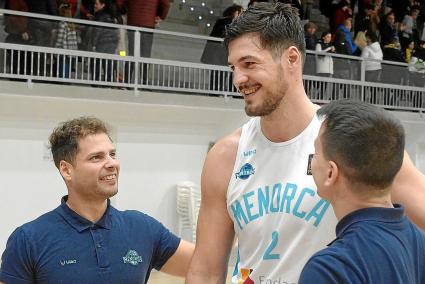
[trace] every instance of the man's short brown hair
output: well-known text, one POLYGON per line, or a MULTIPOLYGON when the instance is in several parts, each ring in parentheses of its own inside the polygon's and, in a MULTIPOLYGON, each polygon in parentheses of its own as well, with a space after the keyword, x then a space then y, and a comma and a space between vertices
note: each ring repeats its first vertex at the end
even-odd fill
POLYGON ((64 160, 72 164, 78 151, 78 140, 90 135, 105 133, 110 138, 108 125, 99 119, 94 117, 81 117, 63 122, 57 127, 53 131, 49 138, 50 146, 52 152, 54 163, 59 170, 59 165, 61 160, 64 160))

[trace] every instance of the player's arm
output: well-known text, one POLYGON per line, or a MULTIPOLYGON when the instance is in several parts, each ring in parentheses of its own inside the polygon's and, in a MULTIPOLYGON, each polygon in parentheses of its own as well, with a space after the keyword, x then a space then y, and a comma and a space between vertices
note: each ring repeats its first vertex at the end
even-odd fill
POLYGON ((186 279, 186 283, 192 284, 225 283, 227 272, 228 258, 233 243, 234 235, 234 230, 233 223, 228 214, 226 200, 227 190, 230 178, 232 173, 236 155, 238 142, 240 135, 240 129, 233 134, 217 142, 208 154, 204 165, 201 182, 202 197, 197 226, 197 238, 194 255, 189 268, 189 272, 186 279))
POLYGON ((402 166, 394 181, 392 192, 392 199, 393 203, 399 203, 405 206, 407 216, 419 227, 425 230, 425 207, 423 206, 425 203, 425 176, 415 167, 408 154, 405 152, 402 166))
POLYGON ((193 255, 194 249, 194 244, 182 239, 181 240, 178 247, 176 251, 167 261, 162 267, 160 271, 169 274, 176 276, 185 277, 188 271, 190 261, 193 255))

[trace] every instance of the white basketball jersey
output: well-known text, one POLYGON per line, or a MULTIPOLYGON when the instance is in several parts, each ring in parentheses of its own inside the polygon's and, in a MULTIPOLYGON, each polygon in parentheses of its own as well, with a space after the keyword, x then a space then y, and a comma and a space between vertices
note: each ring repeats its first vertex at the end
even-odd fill
POLYGON ((337 221, 329 203, 318 196, 312 176, 307 173, 311 158, 314 151, 314 141, 318 134, 320 127, 320 122, 316 115, 306 129, 296 137, 288 141, 280 143, 273 143, 262 134, 259 117, 253 118, 243 126, 238 148, 234 169, 227 193, 227 204, 228 212, 234 223, 234 227, 238 240, 239 254, 237 267, 234 274, 233 281, 237 283, 283 283, 288 284, 297 283, 301 272, 304 265, 313 254, 324 247, 335 238, 335 228, 337 221))

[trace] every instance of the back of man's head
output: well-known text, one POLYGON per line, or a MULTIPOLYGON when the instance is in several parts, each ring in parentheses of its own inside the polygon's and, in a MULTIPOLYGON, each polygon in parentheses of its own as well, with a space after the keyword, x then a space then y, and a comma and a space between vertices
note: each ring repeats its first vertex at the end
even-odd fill
POLYGON ((103 133, 109 136, 110 138, 108 126, 102 121, 94 117, 79 117, 62 123, 57 127, 53 131, 49 138, 50 146, 52 152, 54 163, 59 170, 59 165, 61 160, 64 160, 72 164, 78 151, 78 140, 89 135, 101 134, 103 133))
MULTIPOLYGON (((369 188, 380 190, 389 188, 401 166, 403 160, 405 140, 405 136, 403 127, 399 121, 388 112, 382 109, 362 102, 346 100, 332 102, 318 110, 318 115, 325 117, 321 140, 324 154, 326 159, 334 161, 347 179, 353 185, 365 185, 369 188)), ((362 186, 354 186, 354 188, 362 188, 362 186)))
POLYGON ((305 56, 305 41, 303 28, 300 21, 297 10, 289 4, 275 3, 265 3, 261 2, 251 6, 238 17, 230 24, 226 28, 225 43, 227 47, 231 41, 244 35, 249 34, 256 34, 259 36, 261 47, 270 51, 274 57, 280 57, 284 50, 292 46, 297 47, 300 52, 305 56))

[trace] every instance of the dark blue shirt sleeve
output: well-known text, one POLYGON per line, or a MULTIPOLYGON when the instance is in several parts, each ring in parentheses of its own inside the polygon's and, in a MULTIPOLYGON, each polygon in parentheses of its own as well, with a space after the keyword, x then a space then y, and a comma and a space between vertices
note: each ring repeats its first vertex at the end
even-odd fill
POLYGON ((341 268, 337 263, 334 258, 328 255, 315 255, 309 260, 303 269, 298 284, 309 284, 313 283, 318 284, 330 284, 347 283, 351 283, 351 281, 346 281, 343 271, 338 268, 341 268))
POLYGON ((9 284, 20 284, 35 283, 33 276, 33 265, 30 257, 31 255, 27 238, 22 228, 17 228, 11 235, 8 240, 6 245, 6 249, 2 255, 2 261, 0 271, 0 281, 9 284))
POLYGON ((156 269, 156 270, 160 270, 162 267, 168 260, 176 251, 180 243, 180 239, 172 233, 164 226, 159 222, 155 220, 157 229, 155 239, 157 240, 152 261, 152 267, 156 269))

